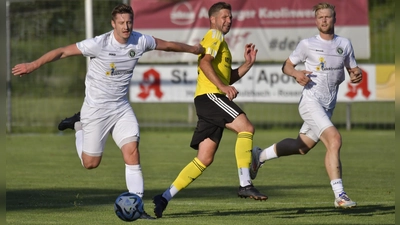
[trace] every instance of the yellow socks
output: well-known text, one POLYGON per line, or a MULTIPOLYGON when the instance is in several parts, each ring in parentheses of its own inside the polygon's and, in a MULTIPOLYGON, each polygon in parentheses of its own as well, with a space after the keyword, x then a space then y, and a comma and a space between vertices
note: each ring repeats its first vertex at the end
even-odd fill
POLYGON ((182 170, 178 176, 175 180, 172 185, 173 186, 179 191, 184 188, 185 188, 202 174, 202 173, 206 168, 206 166, 200 162, 200 161, 196 156, 186 167, 182 169, 182 170))
POLYGON ((238 170, 238 171, 240 186, 243 187, 247 186, 252 184, 250 177, 250 171, 249 173, 250 168, 251 158, 251 152, 253 144, 253 134, 249 132, 240 132, 237 137, 237 139, 235 149, 235 153, 238 170))
POLYGON ((238 169, 243 168, 250 168, 251 158, 251 152, 253 145, 253 134, 249 132, 242 132, 238 133, 237 139, 235 147, 235 153, 237 164, 238 169))

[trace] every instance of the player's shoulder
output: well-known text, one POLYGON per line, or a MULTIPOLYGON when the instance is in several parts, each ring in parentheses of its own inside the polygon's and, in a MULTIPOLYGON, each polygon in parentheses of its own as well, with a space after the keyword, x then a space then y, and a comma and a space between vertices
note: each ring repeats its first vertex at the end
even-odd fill
POLYGON ((143 38, 147 35, 137 31, 131 31, 130 39, 133 40, 137 40, 141 38, 143 38))
MULTIPOLYGON (((134 38, 139 38, 147 35, 137 31, 131 31, 131 36, 136 37, 134 38)), ((148 34, 147 36, 149 36, 148 34)))
POLYGON ((350 43, 351 42, 350 39, 349 39, 345 37, 340 36, 335 34, 334 38, 336 38, 334 39, 341 42, 350 43))
POLYGON ((129 38, 129 42, 132 43, 139 43, 145 40, 153 40, 154 38, 153 36, 136 31, 132 31, 131 33, 131 37, 129 38))
POLYGON ((111 29, 111 31, 104 33, 94 37, 94 39, 98 41, 99 42, 103 41, 107 41, 111 39, 113 31, 111 29))
POLYGON ((315 36, 311 36, 307 38, 302 39, 301 41, 304 42, 316 42, 320 40, 319 35, 313 35, 315 36))
POLYGON ((208 30, 204 37, 204 39, 210 39, 222 41, 224 40, 224 36, 222 32, 216 29, 212 29, 208 30))
POLYGON ((317 37, 316 36, 312 36, 310 37, 304 38, 299 41, 298 43, 298 47, 306 47, 310 45, 310 44, 315 42, 317 41, 317 37))
POLYGON ((89 38, 77 43, 78 47, 84 45, 89 46, 93 46, 93 47, 97 46, 102 47, 106 46, 109 42, 110 38, 111 40, 112 31, 109 31, 109 32, 98 35, 92 38, 89 38))

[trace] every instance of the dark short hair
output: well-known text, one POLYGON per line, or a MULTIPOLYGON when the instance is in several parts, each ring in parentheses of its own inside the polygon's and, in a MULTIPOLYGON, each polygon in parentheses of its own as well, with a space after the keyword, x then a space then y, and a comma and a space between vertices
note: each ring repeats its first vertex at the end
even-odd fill
POLYGON ((130 14, 133 19, 133 17, 134 13, 131 7, 131 6, 124 4, 118 4, 113 10, 111 14, 112 16, 112 20, 114 20, 116 15, 119 14, 130 14))
POLYGON ((231 11, 231 5, 225 2, 218 2, 214 4, 210 7, 210 8, 208 12, 209 17, 213 16, 216 13, 223 9, 227 9, 231 11))

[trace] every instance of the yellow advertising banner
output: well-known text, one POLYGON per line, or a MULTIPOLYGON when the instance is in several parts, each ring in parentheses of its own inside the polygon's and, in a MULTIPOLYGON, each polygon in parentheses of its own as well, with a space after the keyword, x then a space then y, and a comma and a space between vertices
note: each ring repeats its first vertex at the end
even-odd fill
POLYGON ((378 65, 377 63, 376 68, 376 100, 395 100, 395 65, 378 65))

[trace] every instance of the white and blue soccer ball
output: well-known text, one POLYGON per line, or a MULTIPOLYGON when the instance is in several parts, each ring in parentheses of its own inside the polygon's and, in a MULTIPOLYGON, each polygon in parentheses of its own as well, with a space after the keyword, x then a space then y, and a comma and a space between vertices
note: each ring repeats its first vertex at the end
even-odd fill
POLYGON ((126 192, 125 192, 120 195, 119 195, 115 201, 114 205, 114 209, 116 214, 121 220, 126 221, 134 221, 138 219, 142 214, 144 212, 144 208, 142 199, 137 195, 132 193, 126 192))

